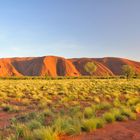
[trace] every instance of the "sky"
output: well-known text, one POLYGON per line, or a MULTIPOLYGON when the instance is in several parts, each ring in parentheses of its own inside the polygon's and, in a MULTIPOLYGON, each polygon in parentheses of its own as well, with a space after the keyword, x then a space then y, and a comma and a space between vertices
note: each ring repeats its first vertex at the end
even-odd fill
POLYGON ((121 57, 135 60, 140 61, 140 0, 0 0, 0 57, 12 57, 35 56, 40 56, 51 55, 62 56, 67 58, 80 57, 105 57, 109 56, 116 57, 121 57))

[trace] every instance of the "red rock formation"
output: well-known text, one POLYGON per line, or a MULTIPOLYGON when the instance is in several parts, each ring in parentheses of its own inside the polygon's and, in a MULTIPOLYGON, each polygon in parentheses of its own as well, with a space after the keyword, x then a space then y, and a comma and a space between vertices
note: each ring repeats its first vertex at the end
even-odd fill
POLYGON ((77 59, 71 59, 71 60, 77 69, 81 74, 82 75, 87 75, 89 74, 85 71, 84 67, 87 62, 91 62, 91 61, 95 63, 97 67, 97 69, 95 73, 94 74, 94 75, 99 76, 114 75, 110 70, 101 63, 95 60, 96 59, 86 58, 81 58, 77 59))
POLYGON ((0 59, 0 76, 36 76, 46 76, 44 75, 53 76, 58 76, 56 75, 63 76, 77 76, 81 75, 79 73, 74 66, 71 61, 68 60, 64 58, 60 57, 51 56, 48 56, 44 57, 34 57, 20 58, 16 58, 0 59))
POLYGON ((37 57, 9 58, 1 58, 0 61, 0 76, 42 76, 46 75, 51 76, 72 76, 87 75, 89 74, 85 71, 84 66, 87 62, 92 61, 97 65, 97 71, 93 74, 99 76, 114 75, 118 75, 122 74, 122 66, 125 65, 129 65, 133 67, 137 73, 140 73, 140 62, 137 62, 126 59, 118 58, 80 58, 70 59, 66 59, 62 57, 50 56, 46 56, 42 57, 37 57))
POLYGON ((41 70, 40 75, 44 75, 57 76, 57 75, 62 76, 77 76, 81 75, 79 73, 74 66, 71 61, 70 61, 66 59, 61 57, 51 56, 46 56, 48 57, 43 57, 43 62, 41 70))
POLYGON ((109 69, 116 75, 121 75, 122 73, 122 66, 125 65, 129 65, 133 67, 135 69, 136 73, 140 73, 140 62, 138 62, 126 59, 120 58, 106 57, 107 58, 102 58, 96 59, 96 60, 104 65, 109 69))

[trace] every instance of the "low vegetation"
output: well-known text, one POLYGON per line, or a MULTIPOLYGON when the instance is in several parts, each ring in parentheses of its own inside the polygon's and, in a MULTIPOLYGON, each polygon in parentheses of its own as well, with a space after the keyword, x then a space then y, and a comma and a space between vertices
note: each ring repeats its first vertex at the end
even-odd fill
POLYGON ((0 80, 0 114, 4 115, 0 119, 0 140, 59 140, 62 135, 77 135, 83 132, 89 132, 104 127, 104 125, 118 121, 135 120, 137 117, 136 113, 140 113, 140 79, 131 79, 129 80, 116 78, 118 79, 78 79, 46 80, 41 80, 37 79, 31 80, 0 80))
POLYGON ((132 66, 128 65, 123 65, 122 68, 123 75, 124 75, 128 78, 133 78, 136 74, 135 70, 132 66))
POLYGON ((85 71, 91 75, 95 74, 94 73, 97 69, 97 67, 95 63, 93 62, 87 62, 84 67, 85 71))

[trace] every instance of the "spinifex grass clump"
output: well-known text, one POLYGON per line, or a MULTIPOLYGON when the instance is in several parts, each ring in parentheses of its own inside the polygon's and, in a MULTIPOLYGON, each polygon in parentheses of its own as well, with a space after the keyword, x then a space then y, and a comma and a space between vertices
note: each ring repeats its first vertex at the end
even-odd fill
POLYGON ((95 114, 93 113, 95 113, 93 109, 90 107, 86 107, 84 110, 84 114, 85 118, 90 118, 94 116, 95 114))
POLYGON ((126 107, 123 107, 121 110, 121 114, 129 118, 129 119, 136 120, 136 115, 133 111, 132 113, 132 110, 126 107))
POLYGON ((111 123, 115 121, 115 117, 113 113, 109 112, 106 112, 103 116, 104 120, 108 123, 111 123))
POLYGON ((102 128, 104 126, 105 122, 102 118, 93 118, 95 117, 88 119, 83 119, 82 122, 82 130, 85 131, 91 131, 95 130, 99 128, 102 128))
POLYGON ((19 111, 19 107, 14 105, 6 104, 2 104, 1 107, 3 111, 8 112, 18 112, 19 111))
POLYGON ((53 127, 56 132, 60 134, 66 134, 70 135, 79 134, 81 131, 81 123, 79 119, 78 118, 64 117, 58 117, 58 119, 54 122, 54 126, 53 127))

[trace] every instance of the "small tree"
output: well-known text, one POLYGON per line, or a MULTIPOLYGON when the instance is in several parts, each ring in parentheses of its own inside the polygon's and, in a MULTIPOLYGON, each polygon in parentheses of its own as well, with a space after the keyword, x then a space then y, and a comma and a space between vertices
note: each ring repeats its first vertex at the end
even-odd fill
POLYGON ((122 67, 123 75, 124 75, 128 78, 133 78, 135 74, 135 71, 133 67, 129 65, 123 65, 122 67))
POLYGON ((93 74, 97 69, 97 67, 95 63, 93 62, 87 62, 84 67, 84 68, 86 71, 87 72, 91 75, 93 75, 93 74))

